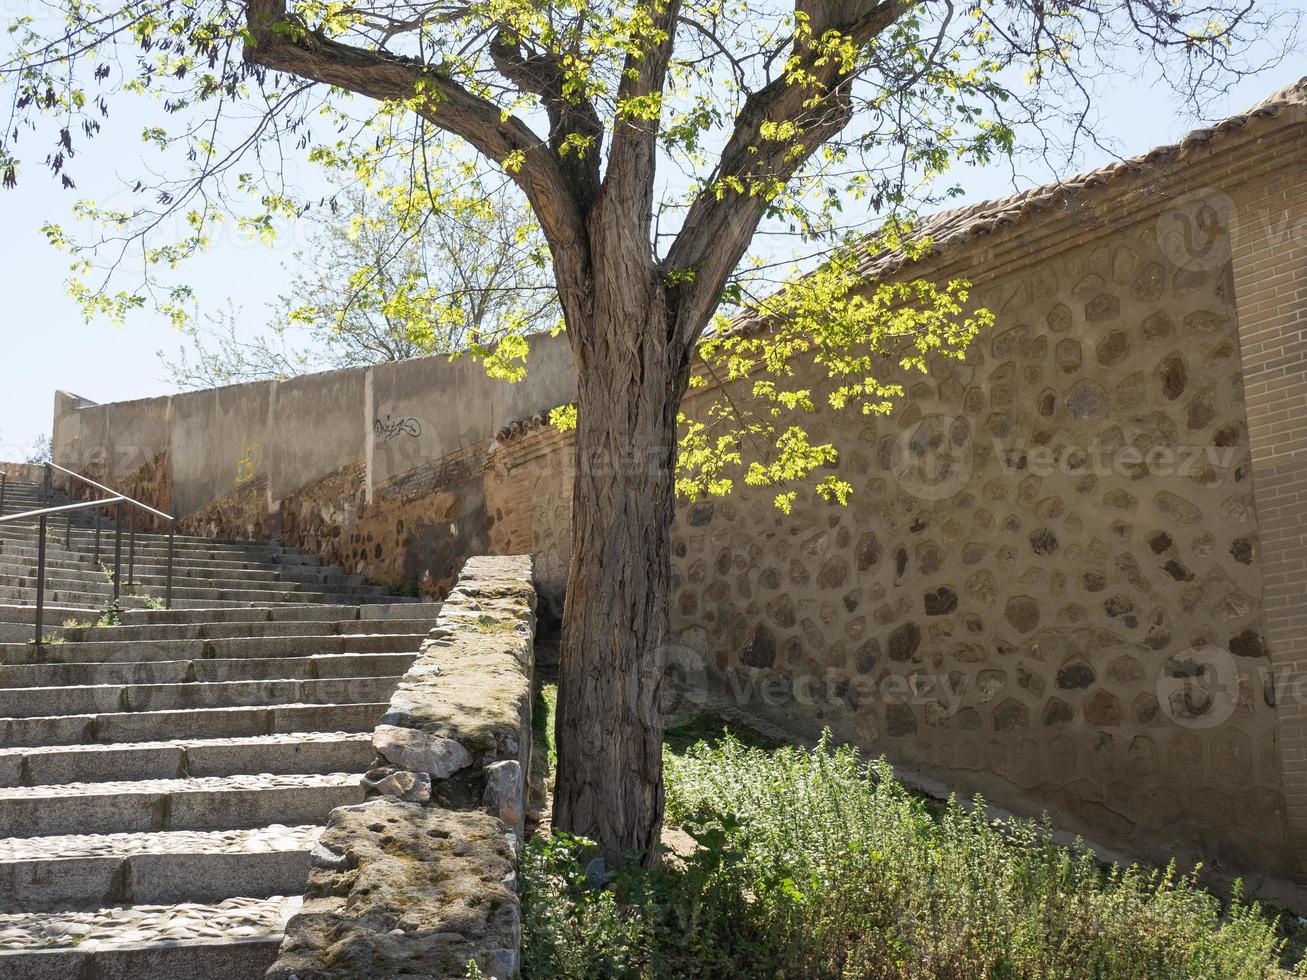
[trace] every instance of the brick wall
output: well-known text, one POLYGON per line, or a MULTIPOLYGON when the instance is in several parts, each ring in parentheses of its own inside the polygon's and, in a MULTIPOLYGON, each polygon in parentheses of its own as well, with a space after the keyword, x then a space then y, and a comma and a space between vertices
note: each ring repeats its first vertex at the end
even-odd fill
POLYGON ((1252 459, 1254 492, 1259 520, 1264 615, 1269 656, 1274 668, 1277 719, 1289 832, 1296 853, 1299 875, 1307 879, 1307 442, 1307 163, 1299 143, 1285 143, 1269 158, 1274 168, 1264 177, 1239 184, 1231 194, 1236 219, 1233 223, 1234 282, 1239 314, 1239 331, 1252 459))

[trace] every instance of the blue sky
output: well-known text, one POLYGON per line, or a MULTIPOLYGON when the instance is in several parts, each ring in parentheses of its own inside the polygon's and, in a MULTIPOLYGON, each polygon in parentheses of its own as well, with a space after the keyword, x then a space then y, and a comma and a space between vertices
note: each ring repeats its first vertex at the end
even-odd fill
MULTIPOLYGON (((174 390, 155 352, 162 348, 175 351, 181 339, 158 317, 145 312, 118 329, 105 322, 86 323, 64 289, 69 259, 48 245, 40 228, 50 221, 72 226, 71 206, 81 197, 100 199, 117 188, 114 171, 133 173, 143 150, 133 135, 151 122, 149 107, 128 106, 128 120, 118 120, 111 134, 88 145, 77 161, 78 190, 69 192, 30 166, 17 191, 0 191, 0 213, 5 233, 4 261, 0 263, 0 294, 7 298, 3 322, 3 385, 0 389, 0 460, 22 459, 35 438, 49 431, 54 391, 63 388, 100 403, 162 394, 174 390)), ((267 320, 267 306, 283 287, 304 234, 294 231, 271 248, 230 235, 187 267, 187 277, 205 309, 219 311, 231 303, 243 310, 242 321, 254 330, 267 320)), ((1116 154, 1128 156, 1174 140, 1200 122, 1180 110, 1165 91, 1149 89, 1136 78, 1122 75, 1118 83, 1106 79, 1097 109, 1116 154)), ((1207 119, 1233 114, 1298 79, 1306 69, 1301 58, 1290 58, 1281 66, 1241 81, 1227 97, 1208 107, 1207 119)), ((957 173, 970 201, 1012 192, 1011 174, 995 169, 957 173)), ((1085 169, 1106 162, 1112 155, 1097 150, 1083 157, 1074 169, 1085 169)), ((1034 168, 1020 182, 1026 186, 1047 182, 1053 175, 1034 168)))

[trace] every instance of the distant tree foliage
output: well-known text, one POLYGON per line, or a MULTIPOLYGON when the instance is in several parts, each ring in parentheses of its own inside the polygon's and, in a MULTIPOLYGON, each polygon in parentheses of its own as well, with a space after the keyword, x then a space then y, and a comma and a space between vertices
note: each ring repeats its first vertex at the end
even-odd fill
POLYGON ((174 355, 161 351, 159 356, 173 381, 185 389, 292 377, 314 371, 391 362, 425 355, 475 352, 488 359, 492 374, 515 380, 522 375, 523 335, 557 328, 560 317, 544 247, 530 215, 509 188, 488 188, 477 182, 473 187, 442 197, 440 211, 427 207, 397 217, 393 209, 361 190, 351 189, 309 215, 316 227, 307 249, 297 254, 296 276, 263 328, 252 328, 236 308, 207 316, 207 325, 190 318, 180 326, 185 342, 174 355))

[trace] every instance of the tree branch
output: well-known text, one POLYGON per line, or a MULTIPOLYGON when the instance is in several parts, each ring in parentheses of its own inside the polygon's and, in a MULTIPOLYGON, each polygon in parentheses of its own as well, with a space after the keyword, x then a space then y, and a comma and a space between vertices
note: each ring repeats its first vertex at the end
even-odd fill
MULTIPOLYGON (((813 80, 802 85, 784 74, 748 97, 718 163, 715 180, 698 195, 666 257, 665 267, 673 272, 694 271, 694 279, 681 286, 680 308, 684 343, 691 346, 699 337, 728 279, 746 251, 772 198, 762 188, 784 186, 821 145, 846 128, 853 115, 850 89, 854 78, 843 71, 835 57, 820 57, 811 42, 798 41, 799 71, 813 80), (764 139, 763 125, 792 123, 797 131, 793 139, 764 139), (717 186, 724 178, 744 184, 744 192, 729 190, 719 195, 717 186)), ((842 2, 835 0, 796 0, 796 14, 806 16, 813 40, 832 30, 858 45, 866 44, 891 26, 912 8, 909 0, 842 2)))
POLYGON ((589 250, 584 217, 555 152, 517 117, 504 115, 497 105, 469 91, 440 67, 381 52, 352 47, 306 29, 302 23, 287 15, 286 0, 246 0, 246 16, 252 42, 246 44, 244 56, 247 63, 291 74, 383 101, 416 102, 416 111, 436 126, 463 139, 500 166, 516 155, 523 164, 510 173, 530 202, 553 253, 560 295, 565 305, 581 302, 589 275, 589 250))
POLYGON ((545 107, 550 123, 549 145, 560 161, 559 165, 570 187, 583 216, 588 213, 599 190, 601 145, 604 129, 594 105, 588 98, 570 99, 565 95, 565 78, 563 70, 556 57, 549 53, 523 54, 518 39, 501 29, 493 39, 489 50, 496 69, 523 92, 537 96, 545 107), (564 148, 567 137, 574 134, 591 140, 588 148, 564 148))

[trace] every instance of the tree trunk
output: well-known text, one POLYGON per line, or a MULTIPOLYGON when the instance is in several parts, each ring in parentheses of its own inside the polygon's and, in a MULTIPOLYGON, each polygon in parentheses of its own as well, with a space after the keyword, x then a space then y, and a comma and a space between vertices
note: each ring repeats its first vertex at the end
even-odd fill
POLYGON ((678 350, 661 286, 651 270, 633 289, 595 289, 594 319, 572 335, 578 370, 578 414, 570 563, 564 615, 557 728, 558 764, 554 809, 555 827, 596 841, 610 866, 637 852, 645 863, 655 860, 663 813, 661 691, 668 634, 669 542, 674 503, 676 417, 688 370, 684 349, 678 350))

